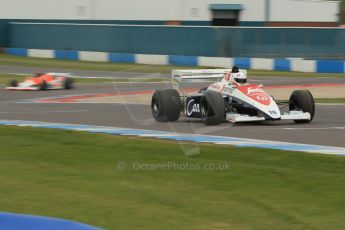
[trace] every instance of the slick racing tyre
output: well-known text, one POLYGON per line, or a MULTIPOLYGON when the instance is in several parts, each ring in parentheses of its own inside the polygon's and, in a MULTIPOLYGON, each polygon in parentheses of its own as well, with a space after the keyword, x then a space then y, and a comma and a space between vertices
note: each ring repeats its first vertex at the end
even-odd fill
POLYGON ((300 110, 304 112, 309 112, 311 117, 310 116, 310 120, 294 120, 295 123, 307 123, 312 121, 314 116, 315 110, 315 104, 314 99, 310 91, 306 90, 295 90, 297 91, 293 91, 290 97, 289 102, 289 109, 290 111, 295 110, 300 110))
POLYGON ((48 89, 48 86, 46 81, 42 81, 42 82, 39 87, 39 90, 44 91, 48 89))
POLYGON ((176 121, 179 119, 182 107, 180 96, 177 90, 173 89, 166 89, 164 90, 156 90, 152 96, 151 107, 152 114, 155 120, 161 122, 176 121))
POLYGON ((74 80, 71 78, 66 78, 64 81, 64 88, 68 90, 71 89, 75 88, 74 87, 74 80))
POLYGON ((18 82, 16 80, 12 80, 9 82, 9 86, 12 87, 17 87, 18 86, 18 82))
POLYGON ((223 121, 225 117, 225 105, 224 100, 221 94, 217 92, 213 91, 206 91, 202 97, 200 102, 200 106, 201 118, 205 125, 217 125, 223 122, 223 121))

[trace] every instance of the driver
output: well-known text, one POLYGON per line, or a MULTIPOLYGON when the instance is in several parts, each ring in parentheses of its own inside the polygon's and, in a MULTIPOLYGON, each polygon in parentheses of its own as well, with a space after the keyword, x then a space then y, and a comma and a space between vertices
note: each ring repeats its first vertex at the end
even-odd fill
POLYGON ((40 72, 35 72, 34 76, 32 76, 36 78, 42 76, 44 74, 40 72))
POLYGON ((243 85, 247 83, 247 77, 244 73, 240 72, 237 66, 234 66, 230 72, 225 74, 222 81, 225 81, 233 85, 243 85))

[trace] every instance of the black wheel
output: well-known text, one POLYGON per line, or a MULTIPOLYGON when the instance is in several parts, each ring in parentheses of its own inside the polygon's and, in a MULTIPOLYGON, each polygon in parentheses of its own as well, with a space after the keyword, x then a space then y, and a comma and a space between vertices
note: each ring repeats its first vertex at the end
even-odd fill
POLYGON ((48 86, 46 81, 42 81, 42 83, 40 85, 39 89, 42 91, 44 91, 48 89, 48 86))
POLYGON ((12 87, 17 87, 18 86, 18 82, 16 80, 12 80, 9 82, 9 86, 12 87))
POLYGON ((200 103, 201 120, 207 125, 217 125, 224 121, 225 115, 225 105, 223 96, 219 93, 214 91, 206 91, 202 97, 200 103))
POLYGON ((71 78, 66 78, 64 82, 64 88, 68 90, 71 89, 75 88, 74 87, 74 80, 71 78))
POLYGON ((290 97, 289 102, 289 110, 300 110, 304 112, 309 112, 311 117, 310 116, 310 120, 294 120, 295 123, 307 123, 312 121, 314 116, 315 110, 315 104, 314 99, 310 91, 306 90, 295 90, 297 91, 293 91, 290 97))
POLYGON ((167 89, 165 90, 156 90, 153 95, 152 97, 151 106, 152 114, 155 120, 162 122, 174 121, 178 121, 182 107, 180 96, 177 90, 173 89, 167 89))

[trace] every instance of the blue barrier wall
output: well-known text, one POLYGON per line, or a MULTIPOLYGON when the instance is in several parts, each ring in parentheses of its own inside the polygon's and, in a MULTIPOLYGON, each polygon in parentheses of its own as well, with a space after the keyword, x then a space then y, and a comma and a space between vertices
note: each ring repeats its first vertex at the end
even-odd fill
POLYGON ((69 50, 80 50, 99 51, 119 53, 165 54, 174 54, 215 56, 216 44, 215 30, 211 27, 204 28, 192 27, 142 26, 115 26, 103 25, 99 26, 91 25, 79 25, 61 24, 57 25, 47 24, 11 24, 10 29, 11 38, 9 46, 14 47, 46 49, 69 50))
POLYGON ((9 42, 9 24, 8 20, 0 20, 0 47, 4 47, 8 46, 9 42))
POLYGON ((217 30, 217 49, 218 56, 223 56, 236 57, 240 56, 247 57, 262 57, 273 58, 300 57, 310 59, 316 59, 320 58, 325 59, 345 59, 345 29, 327 28, 261 28, 252 28, 229 28, 217 30))
MULTIPOLYGON (((114 24, 129 25, 166 25, 168 21, 160 20, 64 20, 34 19, 0 19, 0 47, 9 47, 9 32, 8 30, 9 26, 9 22, 20 22, 43 23, 72 23, 93 24, 111 24, 116 25, 114 24)), ((210 21, 181 21, 181 26, 211 26, 212 22, 210 21)), ((238 26, 265 26, 265 21, 240 21, 238 26)))
MULTIPOLYGON (((8 47, 9 45, 9 23, 12 22, 20 22, 43 23, 73 23, 94 24, 113 24, 136 25, 165 25, 167 21, 147 20, 58 20, 38 19, 0 19, 0 47, 8 47)), ((211 22, 203 21, 184 21, 183 20, 182 25, 184 25, 205 26, 209 26, 211 22)))
POLYGON ((123 53, 161 54, 195 56, 240 57, 257 57, 274 58, 301 57, 309 59, 345 59, 345 29, 327 28, 279 28, 235 27, 230 28, 218 27, 204 27, 138 26, 67 24, 21 24, 15 23, 10 25, 10 36, 9 47, 67 50, 82 50, 123 53))

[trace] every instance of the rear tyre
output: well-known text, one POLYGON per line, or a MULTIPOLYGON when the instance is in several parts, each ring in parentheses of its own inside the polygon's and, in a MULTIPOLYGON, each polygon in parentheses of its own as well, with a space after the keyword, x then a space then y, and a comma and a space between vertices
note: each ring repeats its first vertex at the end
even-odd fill
POLYGON ((164 90, 156 90, 153 95, 152 97, 151 104, 151 108, 152 114, 155 120, 161 122, 176 121, 179 119, 182 107, 180 96, 177 90, 173 89, 166 89, 164 90))
POLYGON ((311 117, 310 116, 310 120, 294 120, 295 123, 308 123, 312 121, 314 116, 315 110, 315 104, 314 99, 310 91, 306 90, 295 90, 297 91, 293 91, 290 97, 289 102, 289 110, 300 110, 304 112, 309 112, 311 117))
POLYGON ((48 86, 46 81, 42 81, 42 83, 40 85, 39 89, 42 91, 44 91, 48 89, 48 86))
POLYGON ((203 121, 205 125, 217 125, 223 122, 223 121, 225 117, 225 105, 223 96, 219 93, 214 91, 206 91, 202 97, 200 103, 201 120, 203 121))
POLYGON ((64 82, 64 88, 67 90, 75 88, 74 87, 74 80, 71 78, 66 78, 64 82))
POLYGON ((18 82, 16 80, 12 80, 9 82, 9 86, 12 87, 17 87, 18 86, 18 82))

